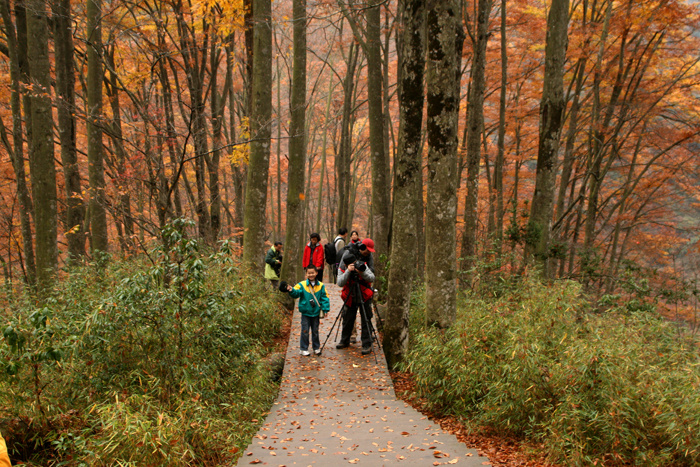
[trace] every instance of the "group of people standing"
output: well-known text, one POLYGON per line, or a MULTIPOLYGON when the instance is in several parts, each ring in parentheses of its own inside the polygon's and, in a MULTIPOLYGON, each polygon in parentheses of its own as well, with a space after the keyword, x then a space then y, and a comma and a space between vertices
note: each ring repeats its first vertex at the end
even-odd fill
MULTIPOLYGON (((340 228, 333 242, 336 261, 330 264, 329 278, 335 278, 338 287, 342 287, 341 296, 343 300, 341 340, 335 347, 341 349, 346 348, 355 341, 357 311, 361 310, 361 333, 362 355, 369 354, 372 350, 372 337, 370 331, 372 313, 370 304, 374 293, 372 284, 375 280, 373 259, 374 243, 370 238, 360 239, 359 232, 353 229, 348 240, 347 228, 340 228)), ((293 286, 279 280, 279 272, 283 259, 283 246, 281 242, 275 242, 266 255, 265 278, 271 281, 273 288, 289 293, 292 298, 299 298, 298 308, 301 314, 302 334, 300 340, 300 355, 310 356, 309 343, 315 355, 320 355, 320 340, 318 332, 320 320, 331 308, 328 293, 322 281, 326 262, 326 257, 319 233, 312 233, 304 251, 302 262, 307 279, 293 286)))

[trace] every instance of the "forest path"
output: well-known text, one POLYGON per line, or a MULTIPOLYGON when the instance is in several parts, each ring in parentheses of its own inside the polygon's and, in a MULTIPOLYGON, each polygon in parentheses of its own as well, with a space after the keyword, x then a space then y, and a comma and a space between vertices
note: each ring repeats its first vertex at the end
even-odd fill
MULTIPOLYGON (((347 464, 370 466, 391 466, 399 464, 410 466, 450 465, 473 466, 489 465, 488 459, 469 449, 453 435, 447 433, 409 405, 396 398, 383 352, 374 345, 375 354, 361 355, 359 343, 342 350, 335 349, 336 330, 330 336, 321 356, 303 356, 299 354, 300 315, 295 309, 280 390, 277 399, 259 432, 238 462, 239 466, 252 464, 282 466, 329 466, 347 464)), ((326 285, 331 299, 331 311, 321 322, 319 334, 323 345, 341 309, 340 289, 334 285, 326 285)), ((342 323, 338 318, 336 329, 342 323)), ((357 321, 359 338, 359 315, 357 321)))

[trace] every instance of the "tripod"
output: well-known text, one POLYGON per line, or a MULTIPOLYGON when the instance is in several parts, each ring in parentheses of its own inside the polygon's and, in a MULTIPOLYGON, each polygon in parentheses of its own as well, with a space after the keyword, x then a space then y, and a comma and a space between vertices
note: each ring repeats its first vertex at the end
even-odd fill
MULTIPOLYGON (((366 304, 362 297, 361 287, 359 283, 356 279, 351 286, 350 294, 343 304, 343 306, 337 316, 321 348, 322 352, 338 321, 342 314, 345 321, 345 313, 349 312, 350 308, 348 302, 351 298, 354 303, 358 304, 357 309, 359 309, 361 314, 361 323, 366 323, 368 333, 371 340, 371 351, 374 355, 376 364, 378 362, 376 353, 374 350, 374 343, 376 342, 378 348, 381 349, 381 343, 372 323, 371 318, 367 311, 366 304)), ((337 339, 337 334, 340 329, 340 325, 336 332, 336 341, 337 339)), ((377 319, 379 319, 378 314, 377 315, 377 319)))

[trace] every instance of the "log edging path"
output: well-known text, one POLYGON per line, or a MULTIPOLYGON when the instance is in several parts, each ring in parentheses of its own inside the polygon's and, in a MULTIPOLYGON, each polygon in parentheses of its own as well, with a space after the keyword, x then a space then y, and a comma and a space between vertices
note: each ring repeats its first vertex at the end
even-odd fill
MULTIPOLYGON (((489 465, 488 459, 467 447, 403 401, 397 400, 383 353, 375 347, 378 364, 374 354, 361 355, 359 343, 342 350, 335 349, 335 329, 328 341, 321 356, 303 356, 299 354, 300 319, 295 309, 279 395, 261 428, 239 460, 237 465, 310 466, 329 466, 351 464, 370 466, 410 465, 421 466, 444 465, 475 466, 489 465)), ((342 305, 337 286, 327 285, 331 301, 331 312, 321 322, 320 331, 321 345, 325 340, 342 305)))

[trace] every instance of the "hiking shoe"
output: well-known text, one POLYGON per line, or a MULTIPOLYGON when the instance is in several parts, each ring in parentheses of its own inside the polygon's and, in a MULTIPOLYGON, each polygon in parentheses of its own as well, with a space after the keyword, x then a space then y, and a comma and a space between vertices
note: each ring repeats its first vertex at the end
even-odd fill
POLYGON ((349 345, 350 344, 340 343, 336 345, 336 349, 343 349, 348 347, 349 345))
POLYGON ((311 353, 307 350, 301 350, 300 353, 300 355, 305 356, 309 356, 310 354, 311 353))
POLYGON ((315 351, 314 349, 314 354, 318 356, 321 355, 321 351, 320 349, 316 349, 315 351))
POLYGON ((361 351, 361 354, 364 355, 370 354, 372 352, 372 348, 370 347, 363 347, 361 351))

